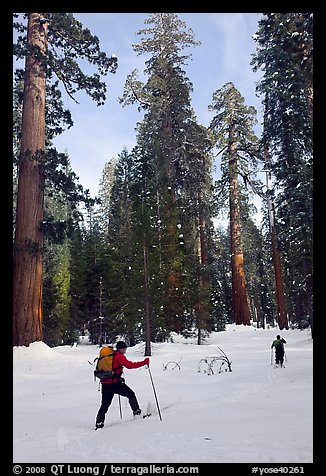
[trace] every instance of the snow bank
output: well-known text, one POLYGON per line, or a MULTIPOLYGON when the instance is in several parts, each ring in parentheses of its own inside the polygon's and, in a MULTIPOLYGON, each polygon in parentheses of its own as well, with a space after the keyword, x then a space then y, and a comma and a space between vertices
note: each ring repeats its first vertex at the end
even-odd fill
MULTIPOLYGON (((186 340, 174 335, 173 342, 153 344, 150 367, 162 417, 162 422, 159 418, 149 373, 145 367, 125 371, 126 383, 135 391, 142 409, 146 411, 148 406, 156 410, 156 414, 149 418, 134 421, 127 399, 121 397, 122 421, 120 415, 118 396, 114 398, 102 430, 94 431, 95 418, 102 397, 93 378, 93 360, 98 354, 99 348, 93 345, 67 346, 50 348, 40 341, 27 347, 14 348, 14 427, 14 462, 19 463, 107 463, 209 463, 312 463, 312 382, 313 346, 309 331, 268 329, 256 329, 251 326, 228 326, 226 331, 212 334, 202 346, 195 345, 195 339, 186 340), (218 366, 212 375, 197 372, 198 362, 208 356, 217 355, 217 347, 222 348, 232 362, 232 372, 218 372, 218 366), (271 358, 271 342, 279 332, 287 340, 285 368, 275 368, 271 358), (179 362, 179 366, 164 368, 169 361, 179 362)), ((127 356, 131 361, 143 360, 144 344, 127 349, 127 356)))

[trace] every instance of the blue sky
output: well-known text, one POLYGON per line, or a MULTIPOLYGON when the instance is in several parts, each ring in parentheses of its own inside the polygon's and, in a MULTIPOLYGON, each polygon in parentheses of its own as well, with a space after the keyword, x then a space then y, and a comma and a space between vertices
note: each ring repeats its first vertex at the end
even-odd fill
MULTIPOLYGON (((79 104, 75 104, 65 93, 63 96, 65 107, 71 110, 75 126, 68 130, 55 140, 55 144, 59 151, 67 151, 74 171, 79 178, 79 182, 85 189, 89 189, 93 197, 97 194, 98 188, 105 162, 118 155, 125 146, 130 152, 135 143, 136 136, 135 129, 136 123, 142 119, 142 113, 139 113, 136 105, 123 108, 117 100, 122 95, 126 78, 133 69, 138 68, 141 77, 144 67, 145 56, 136 56, 131 44, 139 43, 140 39, 136 32, 145 27, 144 20, 148 17, 148 13, 74 13, 75 17, 95 35, 99 37, 101 49, 109 55, 114 54, 118 57, 118 68, 115 75, 109 74, 106 79, 108 91, 106 105, 99 107, 84 93, 79 93, 77 97, 79 104)), ((184 69, 193 86, 192 105, 199 123, 208 126, 213 116, 212 112, 207 109, 211 103, 213 93, 227 82, 232 81, 245 99, 246 105, 256 106, 259 123, 261 122, 261 103, 255 92, 255 87, 260 75, 253 72, 250 62, 256 47, 252 37, 258 29, 258 22, 261 17, 261 13, 178 13, 179 18, 186 22, 187 28, 191 28, 201 45, 186 49, 183 53, 192 55, 184 69)), ((258 123, 256 133, 260 134, 260 127, 258 123)))

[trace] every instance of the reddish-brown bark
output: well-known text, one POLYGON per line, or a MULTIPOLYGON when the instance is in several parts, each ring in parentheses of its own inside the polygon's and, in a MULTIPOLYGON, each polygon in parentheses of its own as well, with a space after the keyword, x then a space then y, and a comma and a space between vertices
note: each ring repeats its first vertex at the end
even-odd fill
POLYGON ((233 318, 235 323, 238 324, 250 325, 250 312, 249 301, 246 286, 241 234, 239 201, 238 180, 236 157, 236 144, 233 138, 234 132, 231 127, 229 138, 229 153, 231 158, 229 162, 230 184, 230 223, 231 245, 231 259, 232 281, 232 290, 233 318))
MULTIPOLYGON (((13 271, 14 280, 13 287, 13 345, 28 345, 32 342, 42 340, 42 258, 43 236, 41 225, 43 218, 44 180, 42 165, 45 143, 45 72, 39 59, 29 54, 26 59, 23 108, 22 117, 22 129, 18 186, 13 271)), ((37 13, 30 13, 28 21, 28 35, 27 40, 29 45, 38 47, 40 51, 44 53, 47 47, 47 24, 42 21, 41 14, 37 13)))

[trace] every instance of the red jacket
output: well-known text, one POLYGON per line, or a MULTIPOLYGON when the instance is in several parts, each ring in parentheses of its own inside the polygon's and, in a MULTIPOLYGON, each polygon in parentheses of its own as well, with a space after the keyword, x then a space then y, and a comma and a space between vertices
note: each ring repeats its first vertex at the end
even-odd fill
POLYGON ((115 353, 113 359, 113 365, 112 367, 114 372, 117 376, 117 378, 113 378, 103 379, 101 381, 102 384, 110 384, 118 382, 121 375, 123 371, 123 367, 125 367, 129 369, 133 369, 141 367, 145 365, 146 365, 145 360, 137 362, 133 362, 128 360, 125 356, 125 355, 118 351, 115 351, 115 353))

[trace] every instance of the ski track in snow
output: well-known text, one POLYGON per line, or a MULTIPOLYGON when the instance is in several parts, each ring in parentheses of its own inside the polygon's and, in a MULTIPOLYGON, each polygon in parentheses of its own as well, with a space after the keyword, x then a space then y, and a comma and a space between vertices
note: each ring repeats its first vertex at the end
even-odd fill
MULTIPOLYGON (((313 345, 308 331, 289 330, 281 333, 287 339, 285 368, 275 368, 271 360, 270 345, 279 329, 257 330, 250 326, 228 326, 228 331, 212 334, 204 346, 196 346, 194 341, 175 336, 173 343, 152 344, 151 370, 162 416, 160 421, 148 371, 145 367, 125 371, 126 382, 135 392, 144 412, 152 411, 151 417, 134 420, 126 398, 121 397, 122 421, 120 417, 118 396, 115 396, 107 414, 104 428, 94 432, 95 418, 102 396, 98 389, 98 382, 93 380, 93 367, 88 364, 98 355, 98 347, 90 345, 66 346, 51 349, 41 342, 14 349, 14 463, 98 463, 102 462, 121 463, 237 463, 307 463, 312 462, 312 355, 313 345), (221 347, 232 362, 232 372, 223 372, 212 375, 196 372, 199 359, 218 354, 217 346, 221 347), (162 369, 168 361, 180 362, 181 369, 162 369)), ((143 344, 127 350, 127 358, 134 361, 143 359, 143 344)))

